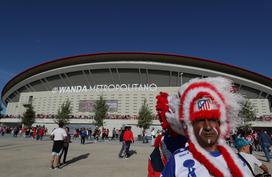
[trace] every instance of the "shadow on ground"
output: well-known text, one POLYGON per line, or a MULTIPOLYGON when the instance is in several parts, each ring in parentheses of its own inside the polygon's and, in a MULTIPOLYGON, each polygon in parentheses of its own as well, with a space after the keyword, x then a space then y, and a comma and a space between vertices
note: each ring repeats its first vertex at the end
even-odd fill
POLYGON ((134 154, 137 154, 137 151, 135 150, 130 150, 128 154, 128 157, 130 157, 134 154))
POLYGON ((85 153, 87 154, 83 154, 73 158, 72 159, 67 161, 62 167, 62 168, 69 165, 81 160, 86 159, 87 159, 90 154, 91 153, 85 153))

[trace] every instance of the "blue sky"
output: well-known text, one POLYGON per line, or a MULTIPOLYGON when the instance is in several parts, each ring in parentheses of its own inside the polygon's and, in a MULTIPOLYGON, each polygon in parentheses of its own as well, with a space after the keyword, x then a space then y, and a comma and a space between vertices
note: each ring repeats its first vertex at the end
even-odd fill
POLYGON ((154 0, 139 0, 135 1, 121 0, 48 0, 0 0, 0 20, 1 24, 0 31, 0 91, 12 77, 29 68, 44 62, 64 57, 101 52, 120 52, 124 51, 143 52, 157 52, 191 56, 209 59, 241 67, 272 78, 272 2, 268 0, 251 1, 247 0, 225 0, 221 1, 213 0, 172 0, 168 1, 154 0))

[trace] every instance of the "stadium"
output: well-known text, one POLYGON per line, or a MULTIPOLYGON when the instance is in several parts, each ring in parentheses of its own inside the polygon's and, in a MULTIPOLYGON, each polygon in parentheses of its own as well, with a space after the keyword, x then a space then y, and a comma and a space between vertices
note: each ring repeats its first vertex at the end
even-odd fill
MULTIPOLYGON (((145 100, 150 108, 155 114, 156 95, 161 91, 165 91, 171 94, 176 93, 179 86, 193 78, 199 77, 220 76, 227 77, 234 81, 237 90, 248 98, 252 103, 257 114, 257 121, 252 122, 252 126, 261 127, 272 127, 272 82, 271 78, 234 66, 205 59, 178 55, 151 53, 119 52, 121 53, 100 53, 75 56, 58 59, 35 66, 22 72, 10 80, 5 86, 2 91, 1 96, 2 101, 7 108, 5 117, 1 119, 1 123, 13 123, 20 122, 20 118, 25 111, 24 104, 32 104, 36 113, 36 124, 42 124, 51 127, 55 127, 53 119, 61 105, 67 100, 71 101, 72 110, 71 123, 83 125, 91 124, 93 120, 94 110, 94 103, 101 95, 105 100, 109 108, 106 126, 113 127, 119 127, 125 124, 133 125, 137 125, 137 116, 140 108, 145 100)), ((154 120, 154 125, 158 125, 158 121, 154 120)))

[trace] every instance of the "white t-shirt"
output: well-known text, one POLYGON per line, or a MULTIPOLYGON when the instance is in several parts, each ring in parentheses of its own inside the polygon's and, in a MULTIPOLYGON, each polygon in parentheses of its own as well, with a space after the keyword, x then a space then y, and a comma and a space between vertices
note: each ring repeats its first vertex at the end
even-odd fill
POLYGON ((155 135, 155 130, 152 130, 151 132, 151 136, 154 137, 155 135))
POLYGON ((67 135, 66 131, 62 128, 57 128, 50 134, 53 135, 54 135, 54 141, 59 141, 64 140, 67 135))
POLYGON ((254 155, 242 152, 238 152, 242 155, 241 156, 245 158, 245 159, 250 165, 254 173, 255 173, 255 166, 256 164, 259 168, 262 164, 254 155))
MULTIPOLYGON (((203 165, 195 159, 194 158, 190 151, 189 152, 187 148, 185 149, 181 149, 175 152, 168 162, 167 163, 161 175, 161 177, 209 177, 211 176, 209 172, 204 165, 203 165)), ((218 154, 218 155, 213 156, 217 159, 217 164, 228 171, 228 168, 223 156, 218 154)), ((241 166, 245 171, 245 177, 252 177, 252 173, 245 169, 249 169, 246 166, 242 165, 242 159, 240 162, 242 166, 241 166)), ((227 177, 231 177, 231 175, 223 174, 227 177)))

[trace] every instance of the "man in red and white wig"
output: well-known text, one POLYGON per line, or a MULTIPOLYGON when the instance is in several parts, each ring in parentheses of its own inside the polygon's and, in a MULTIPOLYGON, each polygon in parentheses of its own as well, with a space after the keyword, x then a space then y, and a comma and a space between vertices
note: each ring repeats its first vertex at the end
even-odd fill
POLYGON ((177 111, 170 110, 166 115, 171 121, 170 125, 176 128, 182 127, 183 133, 188 139, 188 146, 175 152, 168 162, 162 173, 162 177, 246 177, 252 176, 241 159, 239 159, 235 152, 225 143, 225 137, 229 134, 230 128, 233 128, 238 120, 238 113, 241 109, 241 105, 244 100, 242 96, 237 93, 233 92, 233 83, 228 79, 221 77, 213 77, 215 78, 194 79, 183 85, 179 90, 179 96, 178 100, 173 100, 176 110, 177 111))

